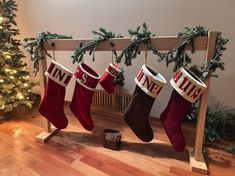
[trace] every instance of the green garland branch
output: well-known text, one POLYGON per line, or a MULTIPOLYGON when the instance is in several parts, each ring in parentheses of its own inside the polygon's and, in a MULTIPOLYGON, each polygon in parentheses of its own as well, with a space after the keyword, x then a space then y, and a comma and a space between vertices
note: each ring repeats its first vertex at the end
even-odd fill
MULTIPOLYGON (((99 44, 99 43, 111 38, 120 38, 124 37, 119 34, 117 35, 113 32, 107 30, 101 27, 100 29, 99 27, 99 31, 92 31, 92 32, 96 37, 92 40, 76 49, 72 56, 73 62, 73 64, 77 62, 77 63, 81 63, 79 62, 83 61, 86 51, 89 51, 89 55, 93 54, 92 60, 95 61, 95 53, 96 49, 99 44)), ((114 81, 114 84, 118 86, 123 86, 124 84, 124 71, 123 71, 119 73, 114 81)), ((115 50, 114 49, 114 43, 110 43, 112 50, 112 51, 116 58, 117 58, 117 54, 115 50)))
MULTIPOLYGON (((151 41, 151 37, 155 37, 154 36, 151 31, 150 32, 145 22, 142 26, 142 32, 140 25, 134 30, 131 29, 128 31, 131 37, 133 38, 129 44, 123 49, 122 53, 118 56, 116 60, 119 64, 124 56, 125 60, 124 63, 128 66, 132 64, 132 59, 136 58, 139 53, 140 55, 139 47, 140 43, 145 44, 149 50, 150 50, 159 57, 158 62, 165 61, 167 67, 172 63, 174 63, 173 71, 175 72, 177 70, 181 67, 186 67, 193 61, 189 55, 185 50, 187 45, 190 44, 192 49, 191 52, 193 53, 195 52, 194 41, 195 37, 204 36, 208 36, 208 29, 204 27, 200 26, 192 27, 185 27, 183 31, 178 33, 178 36, 183 39, 181 43, 173 49, 166 52, 162 52, 152 46, 151 41)), ((206 63, 202 66, 192 65, 189 69, 202 79, 206 79, 210 73, 215 72, 217 68, 224 70, 224 64, 221 60, 221 56, 223 55, 223 51, 226 50, 225 44, 228 42, 228 39, 224 39, 221 32, 217 32, 216 48, 215 53, 213 58, 210 62, 206 63)), ((217 76, 211 74, 209 76, 217 76)))
MULTIPOLYGON (((93 52, 93 62, 95 59, 95 52, 98 45, 101 42, 111 38, 122 38, 122 36, 120 34, 118 35, 101 27, 98 32, 96 31, 92 31, 93 34, 97 36, 92 40, 85 44, 80 46, 81 47, 77 48, 72 56, 73 60, 73 64, 74 63, 78 62, 77 63, 81 62, 84 58, 84 53, 85 55, 86 51, 89 51, 90 56, 93 52)), ((116 57, 117 55, 115 50, 113 50, 113 51, 116 57)), ((113 47, 112 45, 111 43, 111 47, 113 47)))
POLYGON ((139 26, 134 30, 129 28, 128 33, 131 35, 132 39, 129 44, 126 45, 119 56, 116 58, 116 62, 119 63, 120 63, 123 57, 125 57, 125 65, 129 66, 132 65, 132 59, 136 58, 140 53, 139 48, 140 44, 143 43, 147 45, 151 45, 150 40, 150 39, 155 35, 151 33, 153 32, 148 31, 147 25, 148 24, 144 23, 142 25, 142 31, 140 31, 141 27, 139 26))
MULTIPOLYGON (((41 55, 40 57, 39 50, 41 46, 43 50, 44 49, 43 42, 49 39, 72 39, 72 36, 63 35, 54 33, 46 32, 40 32, 36 38, 28 38, 24 39, 24 46, 28 52, 29 52, 31 56, 31 60, 33 61, 34 73, 36 77, 39 67, 39 60, 42 59, 43 59, 41 55)), ((51 58, 53 57, 45 50, 46 54, 51 58)))

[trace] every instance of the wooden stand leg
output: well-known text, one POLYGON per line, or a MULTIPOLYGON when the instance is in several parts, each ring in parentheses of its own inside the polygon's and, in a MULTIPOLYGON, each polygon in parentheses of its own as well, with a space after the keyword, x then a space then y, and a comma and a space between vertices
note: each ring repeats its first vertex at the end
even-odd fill
POLYGON ((203 174, 208 174, 208 169, 204 159, 203 155, 201 155, 201 159, 200 160, 196 160, 195 158, 194 151, 193 149, 189 149, 189 153, 190 169, 191 171, 196 172, 203 174))
POLYGON ((46 132, 44 131, 40 133, 40 134, 35 137, 37 138, 35 138, 37 142, 44 143, 46 143, 48 141, 55 135, 60 131, 60 129, 54 128, 52 128, 51 132, 46 132))
MULTIPOLYGON (((205 85, 206 83, 207 88, 203 93, 201 96, 198 115, 197 118, 196 134, 195 139, 195 145, 194 150, 189 150, 190 163, 190 167, 192 171, 198 172, 200 173, 207 174, 208 170, 205 161, 203 157, 202 151, 203 145, 204 131, 206 118, 206 114, 208 102, 210 83, 210 76, 209 78, 205 80, 205 85)), ((214 53, 216 41, 217 32, 213 31, 209 31, 208 36, 207 50, 206 52, 205 59, 205 63, 206 63, 212 59, 214 55, 214 53)))
POLYGON ((55 135, 60 131, 60 129, 54 128, 50 131, 52 132, 46 132, 44 131, 40 133, 40 134, 35 137, 37 138, 35 138, 37 142, 44 143, 46 143, 48 141, 55 135))

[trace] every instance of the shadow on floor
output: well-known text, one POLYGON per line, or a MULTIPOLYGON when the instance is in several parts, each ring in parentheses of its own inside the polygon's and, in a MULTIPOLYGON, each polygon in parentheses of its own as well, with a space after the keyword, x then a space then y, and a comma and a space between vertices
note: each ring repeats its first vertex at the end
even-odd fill
MULTIPOLYGON (((178 153, 173 150, 172 146, 166 143, 142 143, 134 142, 122 141, 122 146, 120 150, 120 151, 124 151, 125 150, 131 152, 136 153, 155 158, 170 158, 183 161, 188 161, 188 155, 187 151, 181 152, 183 153, 178 153)), ((103 147, 103 140, 102 135, 96 135, 91 133, 81 132, 76 132, 60 131, 62 132, 58 133, 58 137, 64 138, 69 141, 76 145, 76 143, 86 145, 92 147, 103 147)))
POLYGON ((215 165, 222 168, 230 168, 231 166, 231 156, 232 156, 234 160, 235 158, 235 156, 233 156, 231 155, 223 152, 219 152, 213 149, 211 149, 206 153, 205 157, 206 161, 210 164, 207 166, 214 165, 215 165), (226 157, 226 155, 230 155, 229 156, 226 157), (230 158, 228 159, 227 157, 228 157, 230 158))

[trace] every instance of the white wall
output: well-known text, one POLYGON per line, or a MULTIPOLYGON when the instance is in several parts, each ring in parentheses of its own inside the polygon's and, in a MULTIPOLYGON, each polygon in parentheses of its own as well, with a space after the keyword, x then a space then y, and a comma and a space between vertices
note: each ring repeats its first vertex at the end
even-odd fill
MULTIPOLYGON (((209 103, 213 106, 218 102, 231 107, 235 107, 233 90, 235 90, 235 73, 234 69, 235 63, 234 57, 235 45, 235 23, 234 25, 235 13, 234 9, 235 5, 235 0, 227 0, 223 1, 219 0, 178 0, 176 1, 168 0, 113 0, 29 0, 16 0, 19 6, 18 19, 17 17, 18 26, 21 31, 21 38, 30 37, 34 37, 39 31, 49 31, 59 33, 72 35, 75 37, 93 37, 90 31, 103 27, 110 30, 121 34, 127 36, 127 29, 136 27, 146 21, 151 31, 158 35, 175 35, 186 26, 191 25, 191 26, 202 25, 215 30, 222 31, 224 35, 230 39, 230 41, 227 46, 228 50, 225 53, 223 57, 226 64, 226 69, 224 72, 218 71, 220 77, 212 79, 209 103)), ((132 67, 124 67, 126 75, 126 82, 124 90, 130 93, 134 90, 135 84, 133 79, 144 62, 143 54, 135 60, 132 67)), ((168 83, 157 98, 150 115, 158 117, 160 112, 163 110, 167 103, 172 89, 168 83)), ((98 72, 102 74, 110 60, 111 52, 100 52, 96 54, 96 61, 94 64, 87 55, 87 63, 98 72)), ((158 63, 155 55, 149 54, 148 63, 150 65, 162 73, 169 82, 172 75, 172 68, 166 68, 164 63, 158 63)), ((72 53, 68 52, 58 52, 56 55, 59 62, 74 71, 76 66, 72 65, 70 57, 72 53)), ((71 83, 67 90, 66 100, 71 100, 74 85, 71 83)), ((204 55, 202 53, 195 56, 195 62, 199 62, 204 55)))

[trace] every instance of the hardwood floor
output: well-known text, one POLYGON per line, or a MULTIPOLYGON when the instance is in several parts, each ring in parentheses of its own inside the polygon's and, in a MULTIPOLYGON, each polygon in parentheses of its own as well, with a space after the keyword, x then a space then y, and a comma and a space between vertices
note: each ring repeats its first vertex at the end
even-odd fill
MULTIPOLYGON (((88 132, 83 129, 77 120, 67 108, 66 113, 69 120, 69 125, 67 129, 61 131, 46 144, 43 144, 35 142, 35 136, 43 130, 42 117, 35 111, 19 119, 13 119, 0 123, 0 176, 81 176, 85 175, 90 176, 105 176, 109 175, 114 176, 184 176, 196 176, 200 174, 190 172, 189 167, 188 155, 187 151, 179 154, 174 151, 169 143, 164 131, 157 119, 151 119, 151 125, 155 133, 155 139, 150 143, 144 143, 137 139, 124 122, 120 116, 106 112, 97 111, 92 113, 95 128, 92 132, 88 132), (102 131, 106 128, 110 128, 120 130, 122 134, 122 147, 120 151, 114 151, 103 147, 102 143, 102 131)), ((235 159, 232 155, 213 149, 209 149, 206 158, 210 171, 210 175, 217 176, 235 176, 235 159)), ((188 146, 192 146, 194 137, 194 125, 184 124, 184 132, 188 146)))

